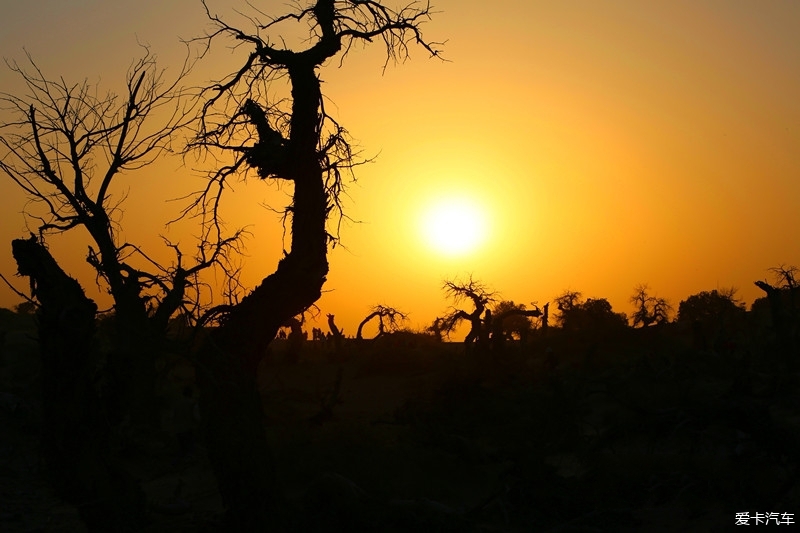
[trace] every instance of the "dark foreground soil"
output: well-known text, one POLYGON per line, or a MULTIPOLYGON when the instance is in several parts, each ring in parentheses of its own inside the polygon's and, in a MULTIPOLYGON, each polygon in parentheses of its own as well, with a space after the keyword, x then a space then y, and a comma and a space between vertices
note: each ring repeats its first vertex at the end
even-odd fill
MULTIPOLYGON (((724 353, 693 350, 683 338, 667 333, 600 340, 561 338, 538 339, 526 347, 508 346, 504 353, 484 356, 466 354, 461 344, 390 341, 347 345, 338 356, 326 347, 309 343, 296 364, 284 360, 280 343, 260 371, 266 426, 279 466, 279 481, 301 514, 307 531, 483 531, 526 532, 727 531, 735 527, 737 513, 762 514, 773 513, 769 526, 784 525, 800 517, 800 390, 797 376, 781 365, 768 349, 740 348, 724 353)), ((30 330, 8 333, 0 362, 0 532, 84 531, 76 511, 53 497, 39 453, 37 356, 30 330)), ((164 418, 161 429, 122 428, 118 445, 129 470, 139 479, 149 501, 151 522, 143 531, 214 531, 223 510, 200 438, 191 452, 179 448, 170 412, 180 390, 193 384, 191 365, 177 358, 164 374, 164 418)))

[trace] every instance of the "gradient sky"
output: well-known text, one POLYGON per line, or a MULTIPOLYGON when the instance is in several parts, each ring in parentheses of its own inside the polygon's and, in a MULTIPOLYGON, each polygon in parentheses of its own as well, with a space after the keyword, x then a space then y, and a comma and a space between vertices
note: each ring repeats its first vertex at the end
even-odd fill
MULTIPOLYGON (((330 274, 319 307, 351 335, 372 304, 393 305, 410 314, 412 326, 424 326, 449 306, 440 288, 445 278, 472 274, 510 300, 543 304, 567 288, 610 300, 616 311, 632 312, 628 299, 637 283, 648 283, 656 294, 677 303, 695 292, 734 285, 748 304, 761 294, 752 281, 768 278, 768 267, 800 263, 797 236, 800 224, 800 3, 793 1, 498 1, 434 0, 437 15, 423 27, 429 40, 446 41, 444 62, 428 58, 422 49, 412 49, 411 61, 382 70, 383 52, 379 46, 353 51, 340 69, 336 63, 321 70, 328 107, 375 162, 359 168, 346 200, 347 214, 360 223, 343 223, 342 244, 330 253, 330 274), (450 258, 429 249, 419 227, 426 208, 454 197, 482 208, 487 240, 471 254, 450 258)), ((207 27, 200 1, 30 0, 4 3, 0 29, 0 52, 6 59, 24 59, 23 46, 49 77, 92 81, 114 90, 138 52, 137 41, 149 44, 162 65, 176 71, 184 50, 178 39, 197 36, 207 27)), ((163 228, 178 206, 164 201, 197 188, 199 181, 176 160, 167 160, 130 176, 124 219, 125 237, 165 256, 158 233, 191 245, 179 228, 163 228)), ((284 193, 262 182, 239 185, 228 199, 228 226, 250 225, 244 280, 250 287, 273 270, 281 252, 279 219, 261 204, 283 207, 284 193)), ((90 295, 104 302, 84 261, 86 246, 78 235, 47 241, 66 270, 80 279, 90 295)), ((7 179, 0 179, 0 242, 27 235, 22 215, 23 199, 7 179)), ((218 78, 239 66, 235 57, 222 47, 194 73, 202 80, 218 78)), ((6 69, 0 71, 0 92, 19 92, 19 81, 6 69)), ((0 269, 7 277, 15 271, 8 243, 0 256, 0 269)), ((229 2, 209 1, 212 11, 233 17, 229 2)), ((12 306, 20 299, 0 286, 0 306, 12 306)), ((282 9, 283 2, 256 2, 267 10, 282 9)))

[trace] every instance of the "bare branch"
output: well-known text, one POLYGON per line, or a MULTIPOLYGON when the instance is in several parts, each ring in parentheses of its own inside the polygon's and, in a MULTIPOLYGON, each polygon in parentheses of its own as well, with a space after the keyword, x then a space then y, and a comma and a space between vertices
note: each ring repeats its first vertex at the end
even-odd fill
MULTIPOLYGON (((214 26, 212 31, 191 41, 201 43, 207 53, 214 41, 226 38, 236 48, 244 45, 250 49, 239 68, 205 90, 201 96, 198 133, 187 147, 187 151, 214 152, 223 165, 207 175, 207 187, 188 198, 190 203, 180 217, 197 216, 210 225, 219 214, 220 199, 225 190, 225 181, 234 176, 244 180, 253 169, 261 180, 296 180, 303 136, 299 127, 297 110, 306 105, 297 101, 297 72, 308 67, 313 72, 338 53, 343 61, 355 41, 368 42, 381 38, 387 53, 384 70, 389 61, 404 61, 409 55, 409 47, 412 43, 420 46, 435 57, 441 57, 440 43, 429 42, 423 37, 421 25, 431 18, 432 11, 429 2, 411 2, 396 11, 376 1, 348 1, 318 0, 303 8, 298 2, 288 13, 273 17, 251 6, 256 15, 249 16, 239 13, 251 26, 249 30, 236 27, 212 12, 203 1, 207 16, 214 26), (308 24, 308 36, 302 47, 289 48, 280 36, 270 39, 268 34, 279 31, 280 23, 300 23, 308 24)), ((368 161, 353 150, 348 132, 327 113, 321 96, 314 96, 317 110, 312 138, 316 145, 316 157, 324 173, 329 216, 334 215, 337 221, 335 229, 328 232, 330 245, 336 245, 344 213, 342 199, 345 189, 344 177, 354 180, 353 168, 368 161)), ((292 203, 286 209, 289 214, 294 213, 292 203)))
POLYGON ((38 303, 30 297, 17 289, 3 274, 0 274, 0 279, 16 294, 22 298, 26 301, 32 304, 36 307, 38 307, 38 303))
POLYGON ((356 339, 363 339, 362 334, 363 328, 367 323, 375 318, 378 318, 378 332, 375 338, 385 335, 387 332, 393 332, 399 329, 402 323, 408 319, 408 315, 392 307, 381 305, 377 305, 372 307, 370 312, 365 319, 362 320, 357 329, 356 339))
MULTIPOLYGON (((145 46, 143 56, 132 63, 125 78, 126 93, 123 100, 113 93, 103 93, 85 81, 71 85, 63 79, 47 78, 29 55, 26 68, 14 63, 6 63, 12 72, 20 76, 28 88, 28 95, 0 94, 0 108, 4 121, 0 123, 0 170, 27 195, 26 218, 38 222, 38 233, 61 232, 84 225, 96 244, 89 249, 87 260, 96 270, 98 283, 102 278, 118 305, 122 299, 131 299, 129 307, 139 307, 144 299, 150 302, 155 320, 165 324, 171 314, 183 305, 186 291, 194 283, 201 283, 197 276, 200 271, 217 266, 235 277, 237 270, 229 267, 232 256, 240 253, 241 230, 226 236, 218 220, 203 226, 194 263, 187 266, 178 247, 165 240, 166 245, 175 251, 177 263, 164 266, 134 243, 118 243, 118 216, 124 195, 112 202, 112 190, 124 175, 147 166, 164 153, 173 151, 173 139, 196 119, 189 91, 180 85, 194 64, 189 55, 175 77, 167 79, 166 71, 157 67, 155 58, 145 46), (126 262, 134 254, 145 261, 145 270, 126 262)), ((203 290, 198 286, 194 294, 199 295, 203 290)), ((205 193, 212 193, 213 181, 205 193)))

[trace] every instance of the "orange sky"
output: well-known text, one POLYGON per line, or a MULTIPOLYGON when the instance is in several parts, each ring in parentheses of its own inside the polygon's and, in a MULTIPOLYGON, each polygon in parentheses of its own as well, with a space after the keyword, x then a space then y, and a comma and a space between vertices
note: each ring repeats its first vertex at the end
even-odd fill
MULTIPOLYGON (((800 263, 795 234, 800 230, 800 67, 800 3, 787 1, 628 2, 496 0, 490 12, 483 1, 443 0, 433 2, 438 13, 423 29, 431 40, 447 40, 444 64, 413 48, 410 62, 381 71, 383 56, 379 47, 353 51, 340 70, 335 64, 320 71, 333 113, 375 162, 359 168, 346 203, 348 215, 362 223, 342 225, 342 244, 330 253, 331 271, 319 306, 351 334, 370 306, 382 302, 410 313, 412 327, 425 325, 448 307, 441 290, 442 279, 471 273, 511 300, 544 304, 568 287, 590 297, 607 297, 617 311, 631 312, 628 299, 637 283, 646 283, 674 304, 698 291, 734 285, 748 304, 761 293, 751 282, 767 277, 767 267, 800 263), (464 257, 445 257, 430 250, 418 228, 426 205, 455 194, 483 208, 486 219, 486 244, 464 257)), ((183 51, 177 37, 197 36, 207 26, 198 0, 124 2, 116 0, 32 0, 5 5, 0 27, 0 54, 21 61, 25 46, 49 77, 95 81, 113 89, 138 51, 136 40, 150 44, 163 66, 175 69, 183 51)), ((198 187, 198 180, 173 159, 132 175, 123 223, 126 237, 160 253, 159 232, 190 245, 191 239, 163 226, 178 206, 164 201, 198 187)), ((228 226, 252 225, 244 278, 250 287, 272 271, 281 252, 279 219, 260 204, 283 206, 282 193, 261 182, 242 185, 228 198, 228 226)), ((0 179, 0 242, 27 235, 21 214, 24 201, 7 179, 0 179)), ((86 247, 77 237, 48 240, 58 260, 97 298, 97 290, 84 260, 86 247)), ((201 80, 218 77, 239 66, 223 47, 195 73, 201 80)), ((0 269, 7 277, 15 271, 8 243, 0 256, 0 269)), ((19 81, 2 69, 0 91, 18 92, 19 81)), ((13 306, 19 298, 0 286, 0 306, 13 306)), ((210 1, 213 12, 230 15, 230 2, 210 1)))

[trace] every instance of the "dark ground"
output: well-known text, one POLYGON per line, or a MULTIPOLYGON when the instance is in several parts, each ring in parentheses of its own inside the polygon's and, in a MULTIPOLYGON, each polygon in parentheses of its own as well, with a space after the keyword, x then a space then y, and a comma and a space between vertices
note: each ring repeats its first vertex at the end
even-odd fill
MULTIPOLYGON (((798 376, 786 370, 768 348, 730 347, 723 353, 695 350, 683 335, 667 329, 645 335, 631 331, 616 339, 593 340, 557 337, 536 340, 523 349, 511 345, 502 356, 481 358, 465 354, 463 345, 394 339, 346 345, 344 355, 333 361, 329 348, 308 343, 297 364, 282 362, 284 346, 278 343, 262 369, 261 379, 267 429, 278 460, 280 483, 303 516, 306 531, 482 531, 524 532, 727 531, 734 528, 736 512, 793 513, 800 520, 800 488, 798 481, 800 422, 798 376)), ((22 328, 7 333, 0 362, 0 532, 84 531, 76 510, 53 497, 39 453, 38 420, 40 409, 35 330, 22 328)), ((193 454, 180 451, 171 412, 182 388, 193 383, 192 366, 177 357, 163 377, 164 419, 160 431, 123 428, 119 438, 120 453, 148 495, 151 523, 144 531, 213 531, 223 509, 200 441, 193 454)))

